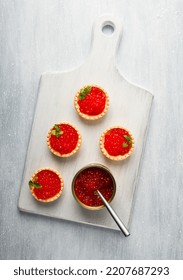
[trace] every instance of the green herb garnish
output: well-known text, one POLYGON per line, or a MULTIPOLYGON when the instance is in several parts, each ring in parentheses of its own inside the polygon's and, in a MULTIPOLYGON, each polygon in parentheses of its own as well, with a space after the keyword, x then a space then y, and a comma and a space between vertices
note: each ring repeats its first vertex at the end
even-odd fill
POLYGON ((41 188, 43 187, 39 184, 35 182, 31 181, 29 181, 29 186, 30 188, 33 187, 37 189, 41 188))
POLYGON ((62 130, 61 130, 59 125, 55 125, 54 128, 53 130, 52 128, 51 134, 56 136, 56 138, 59 138, 61 134, 62 136, 63 132, 62 130))
POLYGON ((130 136, 126 135, 124 135, 124 137, 130 145, 131 147, 132 145, 132 140, 130 136))
POLYGON ((92 87, 91 86, 87 86, 85 87, 80 90, 79 99, 82 100, 86 97, 86 95, 90 92, 92 87))
POLYGON ((128 147, 128 144, 124 142, 122 144, 123 149, 124 148, 128 147))

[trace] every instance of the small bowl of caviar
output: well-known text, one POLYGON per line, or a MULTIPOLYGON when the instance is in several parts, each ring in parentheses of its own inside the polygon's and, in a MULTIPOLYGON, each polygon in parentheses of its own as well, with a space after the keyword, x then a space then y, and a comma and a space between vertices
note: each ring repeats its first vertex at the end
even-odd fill
POLYGON ((101 210, 104 206, 103 202, 98 194, 97 190, 99 190, 101 193, 109 203, 113 200, 116 192, 116 183, 114 178, 111 172, 108 168, 101 164, 95 163, 91 163, 84 167, 79 170, 75 175, 72 182, 72 192, 75 199, 80 206, 89 210, 101 210))

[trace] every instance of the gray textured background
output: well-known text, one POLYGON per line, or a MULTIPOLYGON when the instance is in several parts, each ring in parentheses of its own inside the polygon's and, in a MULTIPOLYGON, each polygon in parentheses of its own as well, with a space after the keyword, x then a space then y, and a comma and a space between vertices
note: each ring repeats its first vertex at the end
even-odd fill
POLYGON ((183 72, 183 1, 173 0, 123 0, 119 1, 81 0, 39 0, 35 1, 17 0, 0 1, 0 149, 1 164, 0 205, 0 259, 183 259, 183 190, 182 186, 183 176, 183 140, 182 133, 183 113, 182 106, 183 84, 182 80, 183 72), (17 205, 24 164, 35 107, 40 76, 42 72, 53 70, 59 71, 72 69, 83 63, 89 52, 91 39, 91 30, 94 19, 104 14, 111 14, 121 19, 124 25, 123 36, 117 59, 117 64, 120 71, 129 80, 146 88, 154 94, 154 98, 151 121, 142 165, 137 188, 131 224, 131 234, 130 238, 125 238, 118 232, 111 231, 19 212, 17 205))

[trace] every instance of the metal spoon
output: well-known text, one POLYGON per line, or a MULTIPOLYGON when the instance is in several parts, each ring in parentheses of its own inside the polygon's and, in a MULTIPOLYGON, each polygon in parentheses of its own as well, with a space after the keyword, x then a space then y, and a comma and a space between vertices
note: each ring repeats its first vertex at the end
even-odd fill
POLYGON ((110 214, 113 218, 116 223, 120 229, 126 237, 130 235, 129 231, 128 230, 119 217, 107 201, 98 189, 97 191, 98 195, 99 195, 106 207, 110 214))

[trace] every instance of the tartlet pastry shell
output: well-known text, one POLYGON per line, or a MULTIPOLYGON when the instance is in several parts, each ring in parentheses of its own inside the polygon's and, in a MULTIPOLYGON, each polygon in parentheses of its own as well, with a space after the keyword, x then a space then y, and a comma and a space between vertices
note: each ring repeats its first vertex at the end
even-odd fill
POLYGON ((61 188, 59 192, 54 196, 48 199, 45 199, 45 200, 37 198, 37 197, 34 192, 34 187, 32 186, 31 185, 30 190, 34 198, 39 201, 46 203, 54 201, 60 197, 62 193, 64 185, 64 182, 62 177, 59 172, 51 168, 47 167, 46 168, 38 169, 32 176, 30 180, 34 182, 34 179, 39 172, 43 170, 49 170, 53 172, 57 175, 58 175, 58 176, 60 180, 61 188))
POLYGON ((66 154, 62 154, 62 155, 57 151, 52 148, 50 144, 51 131, 53 130, 55 125, 53 125, 51 129, 49 131, 47 137, 47 144, 50 151, 55 155, 59 157, 69 157, 73 155, 79 150, 81 145, 82 139, 81 135, 79 131, 75 126, 70 123, 66 122, 62 122, 57 124, 58 125, 63 124, 67 124, 71 126, 77 131, 78 137, 78 142, 75 149, 70 153, 66 154))
POLYGON ((107 156, 107 158, 112 160, 117 161, 123 160, 129 157, 132 153, 133 152, 135 143, 134 138, 132 134, 127 128, 120 126, 112 126, 114 127, 107 128, 102 134, 100 138, 99 144, 100 146, 101 151, 106 158, 107 156), (132 143, 131 150, 130 148, 129 152, 124 155, 115 156, 111 156, 107 151, 104 146, 104 142, 105 134, 110 130, 114 128, 119 128, 123 129, 127 131, 131 138, 132 143))
POLYGON ((87 120, 96 120, 104 116, 106 113, 108 109, 109 105, 109 97, 106 91, 101 87, 97 85, 87 85, 82 87, 77 91, 77 92, 74 98, 74 106, 78 114, 83 118, 87 120), (80 92, 81 89, 87 87, 87 86, 96 87, 102 90, 104 93, 106 97, 106 102, 105 107, 102 113, 101 113, 97 115, 92 116, 85 114, 80 111, 80 107, 79 107, 78 103, 80 92))

